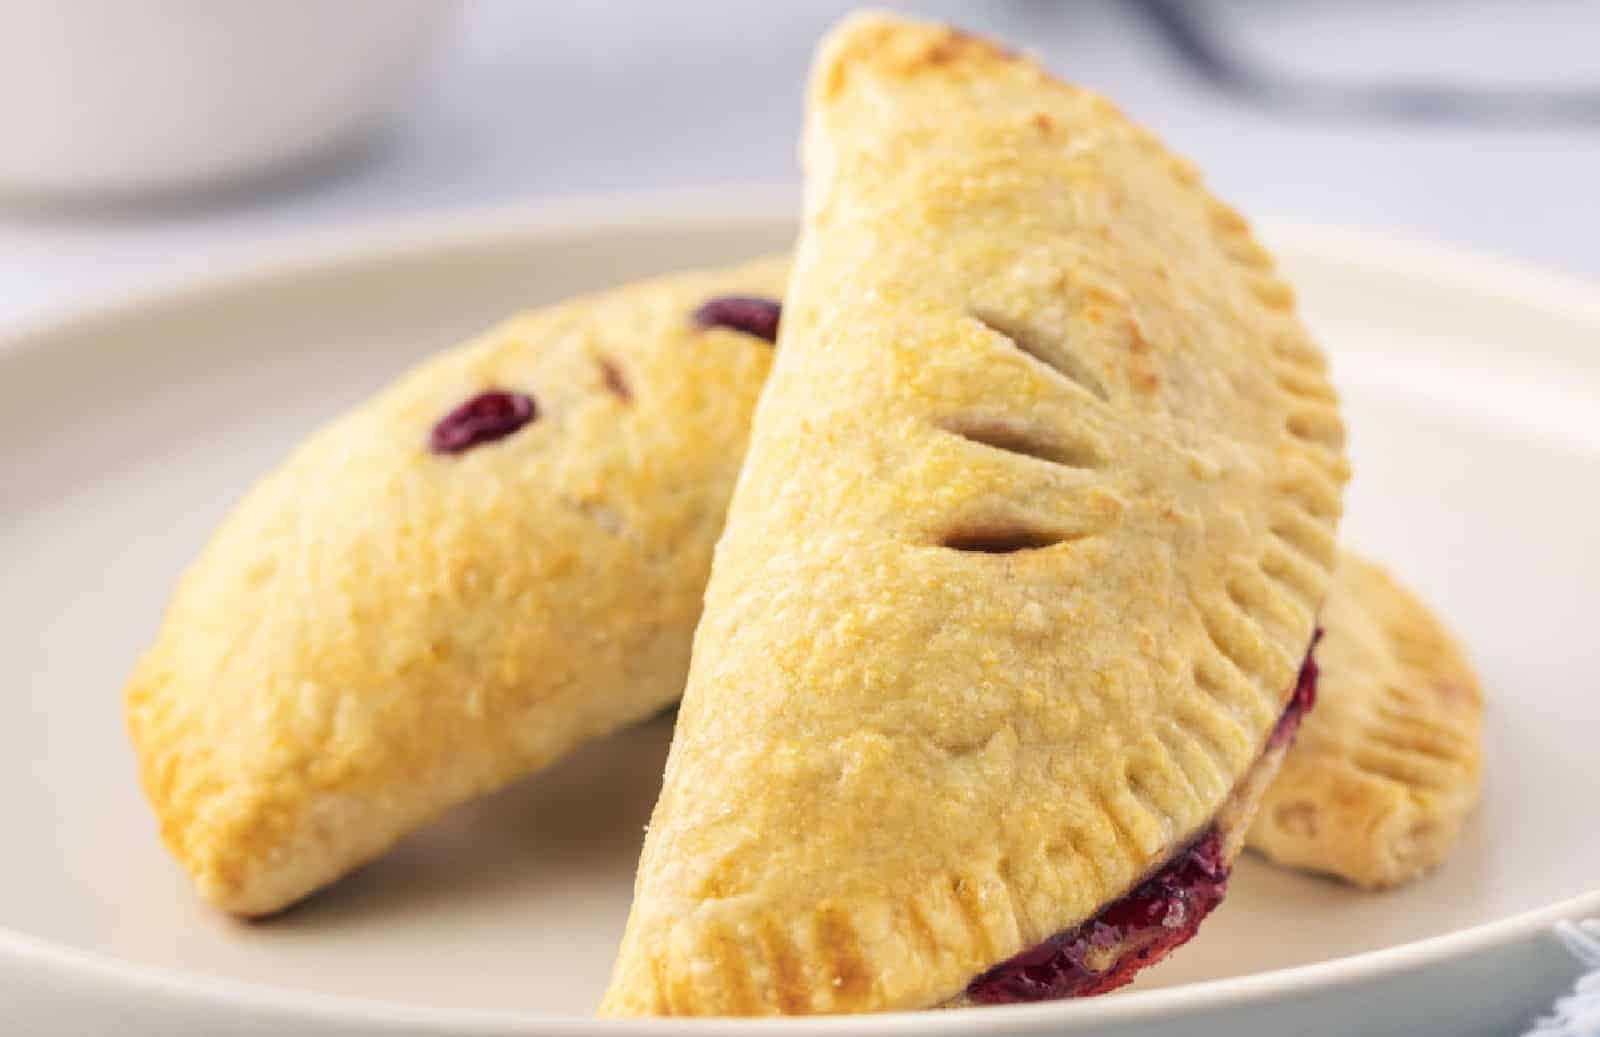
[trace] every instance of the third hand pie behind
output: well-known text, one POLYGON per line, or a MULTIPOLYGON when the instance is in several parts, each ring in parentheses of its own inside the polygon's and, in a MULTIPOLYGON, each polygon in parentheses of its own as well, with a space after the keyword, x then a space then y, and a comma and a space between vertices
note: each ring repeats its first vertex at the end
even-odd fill
POLYGON ((1420 600, 1373 563, 1344 551, 1323 612, 1324 635, 1314 655, 1321 669, 1318 708, 1310 714, 1250 830, 1249 844, 1280 864, 1333 874, 1364 887, 1387 887, 1406 882, 1437 866, 1453 846, 1480 792, 1483 700, 1477 677, 1454 638, 1420 600))

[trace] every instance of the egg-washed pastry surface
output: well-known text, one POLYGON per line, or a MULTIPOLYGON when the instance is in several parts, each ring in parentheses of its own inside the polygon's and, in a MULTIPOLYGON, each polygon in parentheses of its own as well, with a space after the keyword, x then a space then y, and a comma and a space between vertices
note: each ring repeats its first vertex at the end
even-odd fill
POLYGON ((805 145, 806 213, 775 360, 717 554, 662 792, 645 842, 630 919, 602 1011, 613 1015, 843 1012, 1086 993, 1116 984, 1187 936, 1225 888, 1227 868, 1310 691, 1306 661, 1333 565, 1343 482, 1342 425, 1323 359, 1295 317, 1293 295, 1238 215, 1203 191, 1197 173, 1098 96, 1057 83, 1033 64, 950 28, 871 14, 851 18, 826 41, 813 71, 805 145), (1114 941, 1085 940, 1088 924, 1116 929, 1114 941))
POLYGON ((1452 848, 1481 790, 1483 698, 1477 677, 1456 641, 1426 606, 1377 565, 1345 551, 1323 612, 1324 635, 1314 655, 1320 667, 1320 696, 1249 831, 1249 844, 1280 864, 1333 874, 1364 887, 1384 887, 1406 882, 1437 866, 1452 848))
POLYGON ((781 285, 785 263, 774 260, 731 270, 666 278, 514 318, 474 342, 430 360, 367 403, 320 431, 249 492, 182 578, 154 643, 138 664, 125 692, 128 728, 163 837, 208 901, 245 916, 274 912, 362 863, 447 807, 537 769, 576 744, 648 715, 679 697, 711 553, 739 467, 751 410, 770 363, 776 304, 738 297, 781 285))

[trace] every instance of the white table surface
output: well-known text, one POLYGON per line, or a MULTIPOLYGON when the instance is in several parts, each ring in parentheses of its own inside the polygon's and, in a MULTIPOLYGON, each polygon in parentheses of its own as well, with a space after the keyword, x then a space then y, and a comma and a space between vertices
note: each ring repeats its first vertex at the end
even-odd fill
MULTIPOLYGON (((422 90, 384 141, 341 167, 232 197, 98 215, 0 210, 0 323, 37 315, 135 284, 172 280, 248 249, 257 240, 504 203, 552 202, 575 195, 752 183, 793 184, 801 83, 812 42, 847 3, 657 3, 640 0, 555 5, 521 0, 465 0, 457 32, 442 48, 422 90)), ((1320 121, 1264 111, 1199 84, 1134 12, 1109 1, 1002 0, 988 3, 929 2, 906 5, 1022 42, 1064 75, 1103 90, 1203 165, 1218 191, 1257 218, 1341 224, 1449 242, 1579 274, 1600 274, 1600 125, 1531 129, 1320 121)), ((1485 84, 1600 83, 1593 47, 1600 34, 1600 5, 1587 0, 1414 0, 1404 5, 1375 0, 1224 0, 1211 6, 1227 35, 1274 66, 1337 81, 1426 76, 1485 84)))

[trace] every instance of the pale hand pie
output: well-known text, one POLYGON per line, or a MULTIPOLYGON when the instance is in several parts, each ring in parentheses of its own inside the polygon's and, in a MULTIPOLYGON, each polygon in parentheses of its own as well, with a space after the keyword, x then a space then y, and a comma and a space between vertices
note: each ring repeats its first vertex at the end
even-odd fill
POLYGON ((1483 702, 1478 680, 1456 641, 1420 601, 1375 564, 1345 552, 1323 611, 1324 635, 1314 654, 1320 667, 1318 707, 1306 719, 1249 832, 1249 844, 1281 864, 1333 874, 1365 887, 1383 887, 1405 882, 1438 865, 1449 852, 1480 792, 1482 762, 1481 737, 1483 702))
POLYGON ((710 558, 738 470, 752 407, 768 368, 777 310, 771 301, 711 297, 768 291, 783 280, 784 263, 772 260, 736 270, 668 278, 518 317, 464 347, 430 360, 366 404, 320 431, 248 493, 182 578, 155 642, 135 668, 125 696, 129 731, 163 836, 206 899, 233 913, 257 915, 278 910, 362 863, 447 807, 537 769, 575 745, 659 710, 680 694, 710 558))
POLYGON ((644 845, 629 922, 602 1011, 610 1015, 846 1012, 1062 996, 1112 988, 1183 940, 1221 895, 1248 822, 1311 691, 1304 666, 1332 570, 1345 470, 1342 423, 1323 359, 1295 316, 1292 293, 1237 215, 1202 189, 1196 172, 1098 96, 1060 84, 1031 63, 945 27, 870 14, 849 19, 826 40, 812 74, 805 141, 806 209, 776 356, 715 558, 663 789, 644 845))

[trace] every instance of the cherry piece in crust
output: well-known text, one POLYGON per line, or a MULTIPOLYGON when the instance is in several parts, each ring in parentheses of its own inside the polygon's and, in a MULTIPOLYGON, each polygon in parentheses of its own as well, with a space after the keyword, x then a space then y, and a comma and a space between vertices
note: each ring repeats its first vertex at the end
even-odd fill
POLYGON ((751 296, 724 296, 708 300, 693 313, 693 322, 700 328, 724 327, 743 332, 770 342, 776 341, 781 311, 781 305, 773 299, 751 296))
POLYGON ((487 390, 469 399, 445 415, 434 427, 429 438, 429 448, 437 454, 458 454, 478 445, 509 436, 535 419, 538 414, 536 403, 529 395, 503 390, 487 390))

